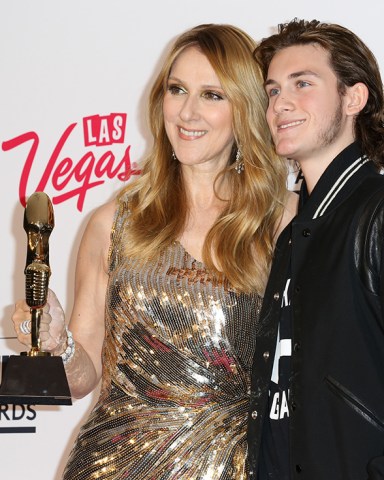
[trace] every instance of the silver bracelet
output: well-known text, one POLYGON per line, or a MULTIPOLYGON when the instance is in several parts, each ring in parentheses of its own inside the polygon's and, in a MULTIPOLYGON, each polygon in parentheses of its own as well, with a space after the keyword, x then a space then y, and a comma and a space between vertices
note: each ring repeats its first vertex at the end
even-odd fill
POLYGON ((69 362, 70 359, 74 356, 75 350, 75 341, 74 341, 72 333, 69 331, 67 327, 65 327, 67 336, 67 347, 65 351, 60 355, 63 361, 64 365, 69 362))

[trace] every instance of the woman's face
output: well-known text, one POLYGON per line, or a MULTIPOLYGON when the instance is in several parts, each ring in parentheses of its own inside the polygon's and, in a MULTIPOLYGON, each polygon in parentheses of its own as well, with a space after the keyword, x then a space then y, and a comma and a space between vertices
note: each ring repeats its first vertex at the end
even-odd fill
POLYGON ((171 70, 163 103, 163 112, 166 132, 176 156, 183 166, 202 169, 209 171, 219 171, 227 165, 234 140, 232 124, 232 107, 224 92, 217 76, 205 55, 197 47, 189 47, 180 54, 175 61, 171 70))

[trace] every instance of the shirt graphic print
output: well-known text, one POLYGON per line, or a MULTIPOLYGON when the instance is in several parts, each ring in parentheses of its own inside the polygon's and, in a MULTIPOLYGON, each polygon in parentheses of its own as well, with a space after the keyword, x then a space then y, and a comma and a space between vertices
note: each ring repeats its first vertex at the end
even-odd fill
POLYGON ((261 451, 261 455, 258 480, 287 480, 290 478, 289 473, 289 409, 288 405, 289 395, 289 383, 291 356, 291 347, 292 343, 291 334, 291 279, 288 277, 282 297, 281 308, 281 313, 273 368, 270 385, 268 404, 268 417, 265 421, 263 432, 261 451))

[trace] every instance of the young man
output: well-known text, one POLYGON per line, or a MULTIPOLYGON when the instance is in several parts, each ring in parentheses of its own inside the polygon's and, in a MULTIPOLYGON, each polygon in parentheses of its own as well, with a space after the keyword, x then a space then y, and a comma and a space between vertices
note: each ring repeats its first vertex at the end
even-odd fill
POLYGON ((251 403, 249 419, 249 455, 252 479, 359 480, 384 479, 384 176, 378 172, 384 164, 383 88, 378 66, 373 54, 357 36, 341 26, 297 19, 280 27, 278 33, 262 41, 254 54, 263 71, 269 101, 267 119, 278 154, 296 161, 300 167, 304 178, 300 194, 299 213, 279 237, 262 311, 253 368, 251 403))

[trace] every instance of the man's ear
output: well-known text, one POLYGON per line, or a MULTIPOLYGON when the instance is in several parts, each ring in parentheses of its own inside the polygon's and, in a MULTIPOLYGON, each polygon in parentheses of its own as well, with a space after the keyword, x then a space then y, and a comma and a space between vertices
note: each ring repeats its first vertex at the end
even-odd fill
POLYGON ((363 110, 368 100, 369 93, 368 88, 365 83, 359 82, 350 87, 347 87, 346 96, 346 103, 345 101, 347 115, 351 115, 354 116, 358 114, 362 110, 363 110))

